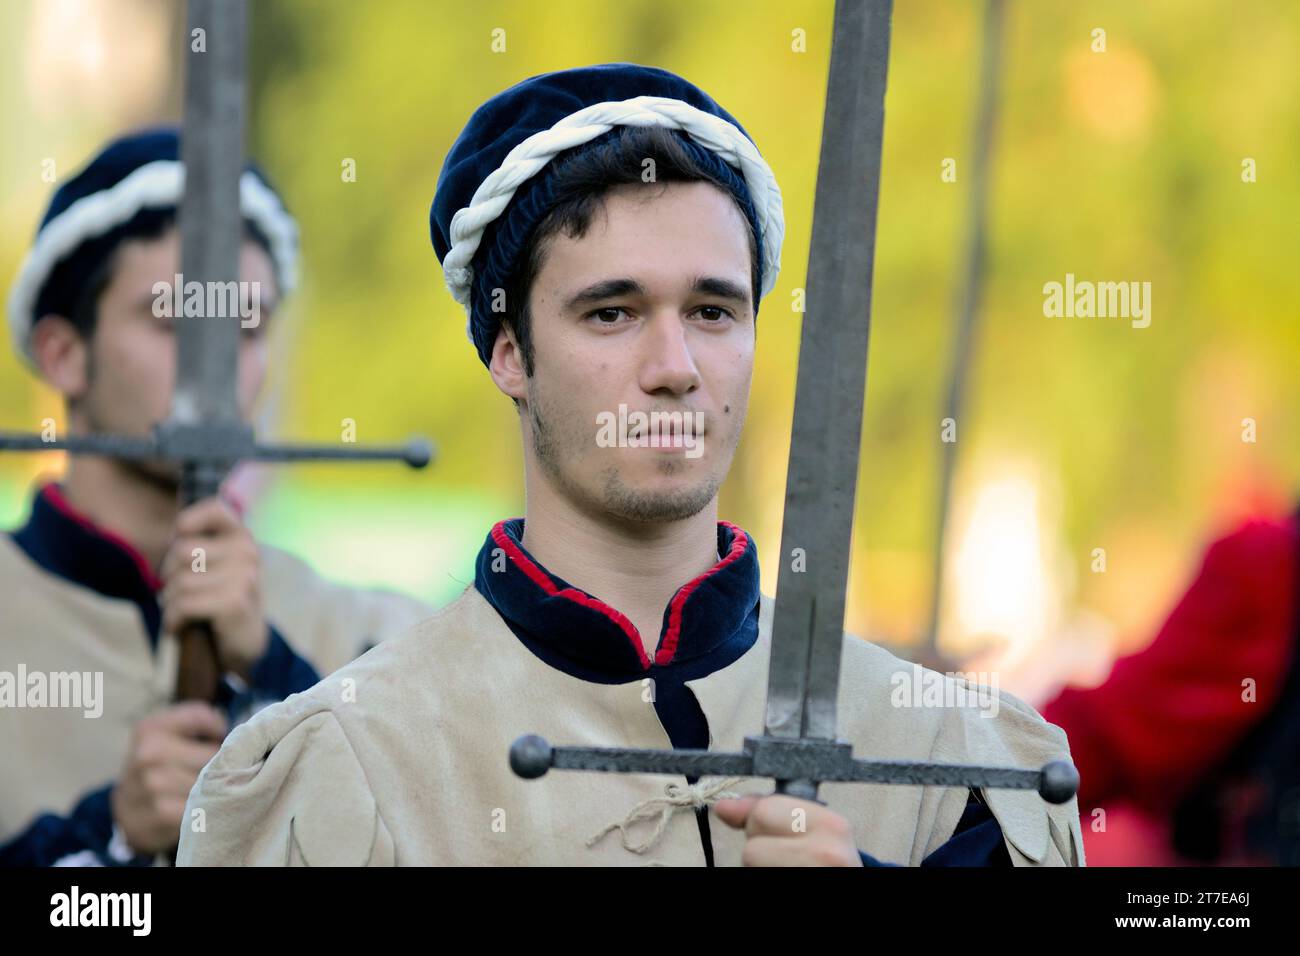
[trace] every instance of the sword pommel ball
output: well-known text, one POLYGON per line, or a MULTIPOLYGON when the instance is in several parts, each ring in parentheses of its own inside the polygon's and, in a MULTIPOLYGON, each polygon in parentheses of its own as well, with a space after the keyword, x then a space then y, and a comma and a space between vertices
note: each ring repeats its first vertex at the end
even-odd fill
POLYGON ((1079 775, 1077 769, 1068 761, 1053 761, 1044 765, 1041 772, 1041 779, 1038 792, 1045 801, 1055 804, 1065 804, 1076 794, 1079 783, 1079 775))
POLYGON ((509 763, 515 774, 524 779, 535 779, 545 774, 551 768, 553 757, 553 749, 545 739, 536 735, 524 735, 515 740, 509 751, 509 763))
POLYGON ((407 444, 404 449, 404 460, 411 468, 422 469, 429 464, 433 456, 433 448, 429 441, 421 439, 414 439, 407 444))

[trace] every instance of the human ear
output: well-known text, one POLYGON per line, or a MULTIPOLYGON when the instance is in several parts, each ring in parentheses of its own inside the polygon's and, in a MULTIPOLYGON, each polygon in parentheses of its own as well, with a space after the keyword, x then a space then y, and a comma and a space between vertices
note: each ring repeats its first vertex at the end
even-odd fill
POLYGON ((527 397, 526 383, 527 376, 524 368, 521 350, 512 332, 503 324, 498 330, 489 362, 489 370, 494 382, 502 393, 518 401, 527 397))
POLYGON ((84 396, 88 385, 88 340, 67 318, 56 314, 47 314, 38 319, 30 334, 30 351, 35 364, 43 378, 71 403, 84 396))

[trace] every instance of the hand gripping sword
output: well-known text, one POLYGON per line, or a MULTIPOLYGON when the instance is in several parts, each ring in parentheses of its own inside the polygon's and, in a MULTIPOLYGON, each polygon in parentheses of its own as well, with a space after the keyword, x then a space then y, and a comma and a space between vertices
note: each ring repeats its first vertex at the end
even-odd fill
POLYGON ((553 769, 705 776, 771 777, 778 793, 816 801, 821 781, 1037 790, 1045 801, 1061 805, 1075 796, 1079 774, 1067 761, 1053 761, 1038 769, 1027 769, 855 759, 851 744, 836 738, 836 709, 842 648, 845 596, 865 385, 892 0, 837 0, 813 223, 807 300, 816 317, 803 322, 782 535, 782 554, 793 545, 806 549, 807 571, 795 573, 792 562, 782 562, 775 605, 764 733, 744 738, 743 753, 552 746, 536 734, 519 737, 509 751, 510 766, 519 777, 536 778, 553 769))
MULTIPOLYGON (((38 435, 0 433, 0 450, 63 451, 135 460, 169 461, 180 466, 180 501, 185 506, 216 494, 226 475, 239 461, 400 460, 417 469, 428 465, 434 453, 431 443, 415 438, 402 447, 346 448, 332 445, 262 444, 239 414, 236 391, 240 315, 235 304, 231 314, 177 316, 176 376, 169 416, 146 438, 106 434, 75 436, 52 441, 38 435)), ((186 282, 221 283, 222 288, 236 288, 243 231, 238 182, 242 171, 247 17, 245 0, 189 0, 184 108, 181 146, 186 181, 179 213, 182 247, 182 271, 186 282), (197 29, 203 32, 204 44, 191 43, 197 29)), ((179 633, 180 657, 175 699, 216 700, 220 673, 213 632, 209 622, 197 622, 179 633)))

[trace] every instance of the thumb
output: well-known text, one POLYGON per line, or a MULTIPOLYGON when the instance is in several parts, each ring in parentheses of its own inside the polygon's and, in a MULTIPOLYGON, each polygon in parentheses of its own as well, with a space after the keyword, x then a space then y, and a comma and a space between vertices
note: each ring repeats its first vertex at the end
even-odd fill
POLYGON ((228 729, 226 716, 207 702, 194 700, 172 705, 159 714, 159 723, 181 736, 212 740, 219 742, 225 737, 228 729))
POLYGON ((715 815, 724 823, 733 828, 740 829, 745 827, 748 817, 760 797, 756 795, 750 795, 739 798, 731 798, 720 800, 712 804, 711 808, 715 815))

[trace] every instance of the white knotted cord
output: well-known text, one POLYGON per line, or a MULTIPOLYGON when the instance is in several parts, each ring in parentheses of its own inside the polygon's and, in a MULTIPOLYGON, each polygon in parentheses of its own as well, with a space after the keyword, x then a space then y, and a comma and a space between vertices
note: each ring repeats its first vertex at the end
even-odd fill
POLYGON ((487 226, 501 215, 520 186, 540 171, 562 151, 589 142, 617 125, 648 127, 657 126, 682 130, 742 173, 754 204, 763 243, 763 295, 774 287, 779 270, 784 223, 781 194, 772 171, 751 141, 734 124, 682 101, 668 97, 642 96, 630 99, 593 104, 562 119, 547 130, 537 132, 514 147, 498 167, 479 186, 468 205, 455 212, 449 228, 451 247, 443 262, 445 282, 453 297, 469 310, 473 271, 470 265, 487 226))
POLYGON ((666 788, 666 796, 648 799, 637 806, 622 820, 608 824, 598 833, 587 840, 587 846, 591 847, 615 829, 620 831, 624 849, 640 854, 652 848, 661 838, 672 816, 683 808, 697 809, 710 806, 719 800, 736 798, 741 795, 727 789, 739 782, 741 778, 727 778, 708 782, 702 780, 693 785, 669 784, 666 788), (649 838, 639 843, 629 843, 629 829, 640 822, 653 819, 657 816, 659 821, 649 838))

